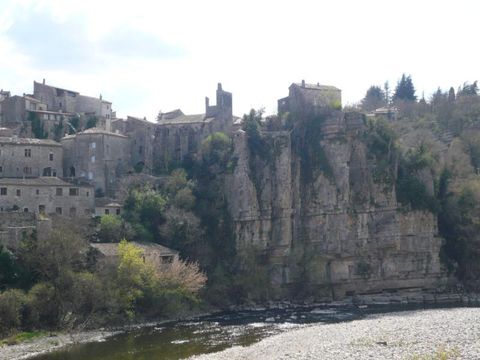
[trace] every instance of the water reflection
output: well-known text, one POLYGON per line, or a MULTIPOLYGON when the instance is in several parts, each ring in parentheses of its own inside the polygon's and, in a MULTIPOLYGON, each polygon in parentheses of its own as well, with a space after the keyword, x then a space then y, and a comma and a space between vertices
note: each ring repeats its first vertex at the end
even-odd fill
POLYGON ((36 357, 35 360, 146 360, 159 359, 172 360, 183 359, 196 354, 202 354, 220 351, 232 346, 246 346, 254 343, 266 337, 285 331, 306 326, 313 323, 348 321, 364 317, 366 314, 405 310, 411 310, 418 307, 384 307, 362 308, 329 308, 325 307, 311 308, 290 308, 279 310, 243 311, 232 313, 226 313, 202 317, 194 320, 169 323, 135 330, 112 337, 103 342, 75 345, 61 351, 36 357))

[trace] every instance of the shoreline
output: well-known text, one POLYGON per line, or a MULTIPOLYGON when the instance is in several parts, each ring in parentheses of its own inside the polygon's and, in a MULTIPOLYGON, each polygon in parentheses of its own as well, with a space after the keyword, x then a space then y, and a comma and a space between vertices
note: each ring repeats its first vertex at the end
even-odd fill
MULTIPOLYGON (((104 328, 81 331, 74 331, 70 333, 60 332, 52 336, 47 335, 13 345, 5 345, 0 348, 0 360, 19 359, 28 359, 43 354, 56 351, 71 345, 105 341, 112 336, 129 331, 172 322, 185 321, 224 312, 249 311, 262 311, 268 309, 282 309, 300 307, 317 307, 321 308, 352 307, 362 309, 374 306, 396 307, 401 306, 416 306, 439 307, 460 306, 461 308, 471 306, 480 306, 480 294, 472 294, 444 293, 436 294, 415 292, 417 293, 361 295, 344 299, 339 301, 325 302, 305 302, 299 303, 287 301, 271 302, 261 305, 246 305, 230 307, 228 310, 212 309, 212 311, 189 315, 184 317, 154 321, 143 322, 108 328, 104 328)), ((393 308, 392 314, 397 312, 399 308, 393 308)), ((405 311, 419 311, 414 309, 405 311)))
POLYGON ((379 360, 388 359, 409 360, 432 359, 480 359, 480 307, 464 307, 462 308, 429 309, 378 314, 372 314, 362 319, 330 324, 315 324, 268 337, 254 344, 245 347, 239 346, 232 347, 219 352, 192 356, 189 360, 237 360, 246 359, 269 360, 279 359, 306 360, 320 359, 325 360, 347 359, 358 360, 379 360))

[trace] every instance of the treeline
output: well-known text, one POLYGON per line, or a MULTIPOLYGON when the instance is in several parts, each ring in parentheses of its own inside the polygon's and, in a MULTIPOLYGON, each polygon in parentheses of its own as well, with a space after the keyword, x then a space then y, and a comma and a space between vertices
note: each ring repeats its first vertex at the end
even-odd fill
POLYGON ((59 219, 55 219, 53 228, 48 236, 25 236, 16 252, 12 253, 4 249, 0 249, 0 285, 3 290, 0 294, 0 336, 5 336, 17 331, 31 331, 37 329, 66 329, 92 327, 120 324, 131 321, 139 321, 143 319, 175 316, 190 309, 198 303, 198 292, 204 286, 206 278, 199 268, 198 264, 176 260, 168 267, 161 269, 144 260, 141 249, 124 240, 118 245, 118 257, 112 261, 100 261, 94 249, 90 247, 83 227, 59 219))
POLYGON ((418 102, 411 76, 403 75, 397 84, 393 96, 390 96, 388 83, 383 87, 371 86, 357 108, 366 112, 372 111, 380 107, 389 107, 393 111, 387 116, 375 116, 374 121, 378 126, 382 126, 395 137, 395 143, 399 153, 399 162, 396 185, 397 199, 402 203, 412 208, 426 209, 437 214, 439 231, 445 241, 441 256, 448 268, 470 288, 476 290, 480 288, 480 218, 480 99, 477 82, 466 82, 455 90, 452 86, 446 92, 438 88, 428 100, 422 96, 418 102))

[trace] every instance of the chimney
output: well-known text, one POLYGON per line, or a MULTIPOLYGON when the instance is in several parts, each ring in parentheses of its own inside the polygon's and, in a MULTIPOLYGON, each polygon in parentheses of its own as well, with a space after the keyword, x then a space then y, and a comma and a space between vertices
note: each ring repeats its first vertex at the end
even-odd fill
POLYGON ((301 85, 302 88, 305 88, 305 80, 302 80, 301 85))
POLYGON ((222 89, 222 85, 223 84, 219 83, 218 84, 217 90, 221 91, 222 89))
POLYGON ((43 78, 42 84, 45 85, 45 78, 43 78))
POLYGON ((207 110, 209 107, 209 98, 207 97, 205 97, 205 104, 207 110))

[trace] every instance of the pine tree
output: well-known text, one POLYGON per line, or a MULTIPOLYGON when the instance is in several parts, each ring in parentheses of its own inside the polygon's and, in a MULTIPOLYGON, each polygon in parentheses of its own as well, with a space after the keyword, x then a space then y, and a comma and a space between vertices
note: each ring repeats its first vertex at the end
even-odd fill
POLYGON ((415 94, 415 90, 410 74, 408 77, 404 74, 403 74, 401 79, 400 80, 397 84, 393 98, 394 102, 395 100, 412 101, 416 101, 417 99, 416 95, 415 94))
POLYGON ((367 91, 365 96, 361 103, 363 111, 364 110, 369 111, 374 110, 381 107, 386 105, 385 96, 385 94, 383 90, 378 86, 371 86, 367 91))

